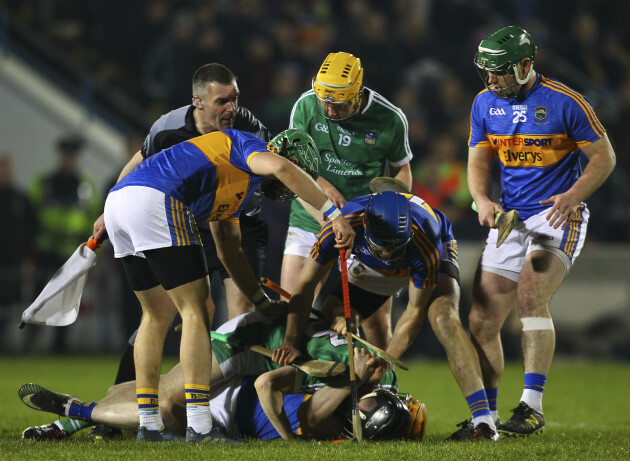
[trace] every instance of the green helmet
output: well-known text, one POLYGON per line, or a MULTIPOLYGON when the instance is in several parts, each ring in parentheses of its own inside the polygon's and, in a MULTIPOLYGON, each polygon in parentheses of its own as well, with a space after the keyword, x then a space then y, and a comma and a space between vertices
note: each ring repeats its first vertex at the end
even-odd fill
POLYGON ((497 31, 482 40, 479 45, 474 61, 487 87, 487 72, 499 73, 503 72, 515 78, 518 84, 523 85, 527 83, 533 69, 533 64, 537 48, 532 38, 528 32, 521 28, 516 26, 508 26, 497 31), (532 64, 530 68, 530 72, 524 78, 520 78, 520 74, 518 71, 518 66, 524 58, 529 58, 532 64))
POLYGON ((318 149, 310 135, 303 131, 295 128, 290 128, 278 134, 271 140, 270 144, 277 149, 278 153, 282 156, 289 159, 295 158, 298 166, 310 175, 313 179, 317 179, 321 171, 321 161, 318 149))

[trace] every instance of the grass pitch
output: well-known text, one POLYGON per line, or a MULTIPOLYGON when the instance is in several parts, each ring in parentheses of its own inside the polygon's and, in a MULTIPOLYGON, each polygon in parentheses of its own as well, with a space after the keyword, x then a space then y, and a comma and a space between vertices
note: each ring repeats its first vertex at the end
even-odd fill
MULTIPOLYGON (((556 360, 546 386, 544 407, 547 424, 543 434, 521 439, 503 439, 497 443, 446 443, 441 441, 457 428, 455 424, 469 417, 469 411, 445 362, 407 361, 411 371, 400 371, 401 390, 411 393, 426 404, 428 409, 427 435, 422 443, 399 442, 354 444, 350 442, 342 444, 310 442, 254 442, 237 447, 206 446, 183 444, 137 444, 133 438, 112 442, 91 442, 86 439, 87 430, 75 434, 71 439, 61 442, 37 442, 21 439, 21 431, 28 426, 50 423, 55 419, 54 415, 30 410, 17 398, 17 389, 22 383, 35 382, 57 391, 73 394, 80 398, 97 400, 103 395, 113 380, 117 367, 117 357, 94 358, 72 357, 18 358, 0 358, 0 460, 131 460, 186 459, 291 460, 350 460, 449 459, 492 459, 527 460, 538 459, 605 460, 630 459, 630 366, 625 363, 577 362, 556 360)), ((510 417, 510 409, 517 405, 522 389, 522 373, 520 363, 507 365, 499 395, 500 416, 505 420, 510 417)), ((172 365, 172 359, 164 367, 172 365)))

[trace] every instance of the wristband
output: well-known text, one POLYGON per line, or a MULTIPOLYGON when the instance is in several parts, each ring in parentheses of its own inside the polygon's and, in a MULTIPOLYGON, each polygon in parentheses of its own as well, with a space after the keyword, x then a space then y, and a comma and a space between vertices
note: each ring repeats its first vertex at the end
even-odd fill
POLYGON ((271 300, 263 290, 260 288, 250 300, 254 305, 254 310, 259 310, 263 309, 267 307, 271 304, 271 300))
POLYGON ((328 200, 322 206, 319 210, 319 211, 327 216, 335 210, 336 208, 335 206, 330 199, 326 199, 328 200))

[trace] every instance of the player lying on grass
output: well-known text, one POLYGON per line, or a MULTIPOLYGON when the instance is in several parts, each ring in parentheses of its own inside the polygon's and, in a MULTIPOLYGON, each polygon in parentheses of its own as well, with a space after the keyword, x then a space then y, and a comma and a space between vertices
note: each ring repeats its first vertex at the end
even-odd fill
MULTIPOLYGON (((388 191, 356 198, 347 202, 341 210, 356 233, 351 258, 347 260, 350 298, 356 326, 372 315, 387 299, 408 286, 409 298, 406 308, 398 321, 386 351, 398 359, 413 342, 427 316, 435 334, 445 350, 451 370, 469 406, 472 417, 472 426, 470 431, 452 440, 498 440, 498 434, 490 413, 477 354, 460 321, 459 312, 460 295, 457 245, 450 223, 444 214, 432 208, 420 197, 388 191)), ((333 229, 327 224, 322 229, 300 276, 290 304, 284 345, 274 352, 274 361, 287 365, 300 355, 300 331, 312 304, 316 287, 338 258, 333 229)), ((346 325, 344 316, 342 288, 340 283, 325 301, 321 311, 333 321, 332 329, 345 335, 346 325)), ((366 337, 368 341, 377 344, 381 342, 376 338, 366 337)))
MULTIPOLYGON (((65 438, 79 429, 97 423, 104 423, 134 430, 139 426, 134 381, 114 386, 103 400, 98 403, 81 402, 69 395, 56 393, 34 384, 22 385, 19 394, 23 402, 32 408, 71 417, 69 420, 57 421, 50 425, 29 428, 23 433, 23 438, 50 439, 65 438)), ((223 342, 212 340, 213 358, 215 362, 213 369, 212 395, 216 397, 227 391, 224 397, 228 403, 239 401, 234 392, 234 379, 250 375, 257 376, 281 368, 269 359, 244 347, 228 345, 223 342)), ((216 331, 228 337, 231 343, 256 344, 272 349, 280 345, 284 336, 284 318, 267 316, 254 312, 237 317, 223 325, 216 331)), ((346 340, 330 329, 326 322, 310 320, 305 331, 305 346, 309 356, 348 364, 348 352, 346 340)), ((160 380, 160 407, 162 412, 167 412, 171 422, 165 422, 166 428, 179 433, 184 431, 185 427, 171 424, 177 420, 170 417, 185 407, 184 384, 180 366, 178 365, 160 380)), ((385 360, 368 355, 357 348, 357 366, 368 369, 362 374, 363 383, 369 377, 369 384, 377 383, 380 387, 396 391, 396 377, 385 360)), ((347 374, 337 378, 317 378, 300 373, 293 367, 284 367, 288 370, 284 377, 293 376, 291 389, 304 394, 312 394, 322 388, 328 383, 331 387, 331 393, 337 392, 347 381, 347 374)), ((222 421, 230 415, 235 415, 234 408, 225 409, 220 405, 212 404, 211 412, 219 427, 238 435, 234 428, 222 421)), ((172 432, 164 431, 162 440, 173 439, 172 432)), ((265 378, 260 378, 259 388, 264 389, 265 378)), ((364 393, 372 392, 373 386, 364 389, 364 393)))

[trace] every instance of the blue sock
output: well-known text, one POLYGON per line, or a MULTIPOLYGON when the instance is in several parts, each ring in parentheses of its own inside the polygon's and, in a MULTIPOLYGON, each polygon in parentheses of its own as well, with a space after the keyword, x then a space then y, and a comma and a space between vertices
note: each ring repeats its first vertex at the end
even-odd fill
POLYGON ((528 389, 536 391, 542 393, 544 389, 547 377, 547 376, 541 374, 531 373, 525 373, 524 378, 524 389, 528 389))
POLYGON ((487 422, 491 427, 493 426, 485 389, 482 389, 470 395, 466 399, 472 414, 472 422, 475 427, 481 422, 487 422))
POLYGON ((524 380, 524 388, 521 400, 531 407, 540 412, 542 412, 542 398, 547 376, 545 375, 533 373, 525 373, 524 380))
POLYGON ((71 402, 70 407, 68 412, 68 416, 72 418, 81 419, 87 421, 91 421, 91 415, 94 408, 97 404, 95 401, 90 403, 86 402, 81 402, 76 400, 71 402))
POLYGON ((485 389, 488 401, 489 407, 490 412, 495 420, 498 416, 497 402, 498 396, 498 388, 494 388, 490 389, 485 389))

